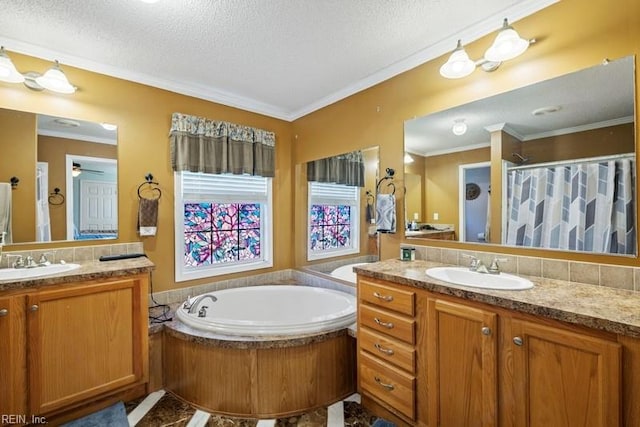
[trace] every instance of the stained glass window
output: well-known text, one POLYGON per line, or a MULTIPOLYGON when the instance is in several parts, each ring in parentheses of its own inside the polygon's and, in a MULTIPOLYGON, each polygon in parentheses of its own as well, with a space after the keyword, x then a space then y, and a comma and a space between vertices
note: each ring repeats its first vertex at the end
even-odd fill
POLYGON ((311 230, 310 247, 312 251, 350 247, 351 237, 351 208, 347 205, 312 205, 310 223, 311 230))
POLYGON ((184 207, 184 216, 185 266, 191 267, 256 259, 260 257, 260 204, 256 203, 241 204, 237 203, 186 203, 184 207))
POLYGON ((177 175, 177 187, 182 191, 176 201, 176 215, 182 215, 177 221, 176 240, 185 242, 176 249, 176 281, 267 267, 272 265, 270 236, 271 226, 269 219, 271 215, 270 179, 252 176, 197 174, 188 172, 182 172, 177 175))
POLYGON ((343 255, 349 253, 355 253, 359 251, 358 219, 359 215, 359 191, 358 187, 327 183, 309 182, 309 244, 308 259, 316 259, 343 255))

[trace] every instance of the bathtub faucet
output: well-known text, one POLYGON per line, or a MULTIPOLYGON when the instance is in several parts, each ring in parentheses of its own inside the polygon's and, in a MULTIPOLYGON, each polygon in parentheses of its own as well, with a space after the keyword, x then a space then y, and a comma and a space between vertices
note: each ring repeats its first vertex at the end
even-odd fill
POLYGON ((188 310, 188 313, 192 314, 196 312, 197 307, 200 302, 207 298, 210 298, 212 302, 216 302, 218 298, 211 294, 205 294, 197 297, 196 298, 193 302, 194 303, 189 304, 189 300, 187 300, 187 301, 183 307, 184 308, 188 310))

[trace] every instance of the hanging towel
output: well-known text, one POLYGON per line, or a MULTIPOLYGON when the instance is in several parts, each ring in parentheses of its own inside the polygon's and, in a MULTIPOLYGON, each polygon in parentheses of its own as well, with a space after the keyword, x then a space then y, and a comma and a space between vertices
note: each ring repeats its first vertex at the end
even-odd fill
POLYGON ((385 233, 396 233, 396 221, 395 196, 392 194, 378 194, 376 202, 376 215, 377 213, 376 223, 378 232, 385 233))
POLYGON ((4 234, 4 239, 2 240, 2 244, 12 244, 12 223, 11 219, 12 205, 12 189, 10 183, 0 183, 0 235, 4 234))
POLYGON ((155 199, 139 198, 138 221, 138 230, 140 236, 155 236, 157 231, 157 223, 159 199, 155 199))
POLYGON ((373 205, 372 203, 367 202, 366 211, 366 220, 367 224, 372 224, 375 217, 373 205))

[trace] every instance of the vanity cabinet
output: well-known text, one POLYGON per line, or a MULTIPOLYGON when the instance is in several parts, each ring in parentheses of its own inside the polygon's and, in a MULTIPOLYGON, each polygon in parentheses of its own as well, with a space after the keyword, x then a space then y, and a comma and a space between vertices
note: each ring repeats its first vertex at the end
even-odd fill
POLYGON ((358 373, 359 389, 365 398, 371 398, 376 403, 397 414, 407 423, 416 420, 416 378, 417 374, 416 349, 418 335, 417 328, 415 292, 388 285, 381 281, 359 278, 358 285, 358 373))
POLYGON ((428 399, 429 426, 495 426, 497 417, 497 375, 498 317, 496 313, 467 305, 436 298, 428 298, 427 347, 418 351, 427 351, 427 387, 430 392, 428 399))
POLYGON ((12 296, 8 297, 0 297, 0 414, 13 415, 27 414, 26 387, 26 341, 25 296, 12 296))
POLYGON ((637 375, 640 371, 640 340, 522 313, 486 304, 361 276, 358 280, 358 305, 359 388, 365 406, 401 425, 447 426, 607 426, 640 425, 640 411, 636 410, 640 387, 637 375), (398 335, 392 330, 372 330, 371 316, 396 325, 396 318, 414 322, 414 341, 407 342, 401 327, 398 335), (411 315, 392 306, 396 296, 393 291, 411 294, 414 310, 411 315))
POLYGON ((513 375, 512 379, 514 403, 513 413, 516 426, 544 426, 560 424, 570 426, 621 426, 620 411, 622 346, 616 342, 572 331, 552 327, 521 319, 507 319, 506 331, 510 330, 509 336, 505 336, 505 345, 509 346, 513 359, 513 375))
POLYGON ((26 291, 21 295, 0 299, 0 304, 8 301, 13 308, 11 317, 0 317, 0 340, 11 343, 11 349, 0 346, 0 374, 3 380, 2 393, 8 392, 11 398, 7 402, 1 394, 0 405, 11 405, 9 413, 2 407, 1 413, 42 415, 48 418, 137 387, 143 387, 148 380, 148 316, 147 311, 148 273, 114 278, 102 279, 63 285, 54 285, 26 291), (5 360, 19 369, 5 368, 5 360))

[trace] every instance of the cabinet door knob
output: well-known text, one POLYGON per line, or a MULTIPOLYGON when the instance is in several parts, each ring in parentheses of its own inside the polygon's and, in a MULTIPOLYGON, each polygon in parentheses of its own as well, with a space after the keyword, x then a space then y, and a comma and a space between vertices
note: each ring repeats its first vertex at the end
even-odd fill
POLYGON ((520 337, 517 336, 513 338, 513 343, 518 346, 522 346, 523 344, 523 339, 520 337))
POLYGON ((491 328, 484 326, 486 327, 482 327, 481 331, 483 335, 488 336, 492 334, 491 328))
POLYGON ((394 326, 392 322, 385 322, 376 317, 377 318, 374 318, 375 323, 383 327, 390 329, 392 329, 394 326))
POLYGON ((30 307, 30 311, 34 312, 38 311, 39 307, 37 304, 35 304, 30 307))
POLYGON ((393 384, 384 383, 380 378, 376 376, 374 379, 380 386, 390 391, 394 390, 394 388, 395 388, 393 384))
POLYGON ((0 309, 0 317, 3 317, 8 315, 8 309, 0 309))
POLYGON ((382 300, 386 302, 392 302, 394 298, 393 297, 392 295, 383 295, 377 292, 375 292, 373 293, 374 297, 375 297, 382 300))
POLYGON ((377 343, 375 343, 374 346, 380 352, 390 356, 394 354, 394 353, 393 349, 383 347, 381 344, 377 343))

